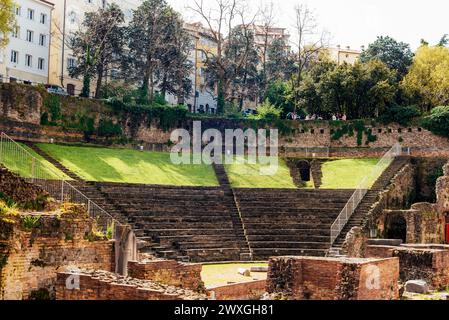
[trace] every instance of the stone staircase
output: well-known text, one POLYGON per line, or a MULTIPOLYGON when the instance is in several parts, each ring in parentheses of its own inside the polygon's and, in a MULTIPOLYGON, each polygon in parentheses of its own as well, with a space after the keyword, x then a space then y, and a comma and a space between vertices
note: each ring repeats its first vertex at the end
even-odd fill
POLYGON ((223 200, 226 207, 229 209, 237 239, 239 240, 241 249, 241 260, 252 260, 252 256, 251 252, 245 232, 240 213, 236 204, 235 195, 224 167, 222 164, 212 164, 218 181, 220 185, 224 192, 224 196, 223 200))
POLYGON ((290 255, 315 256, 324 256, 329 249, 330 227, 348 200, 354 190, 272 189, 235 189, 235 193, 237 204, 240 210, 247 237, 254 259, 266 259, 271 256, 290 255))
POLYGON ((189 261, 201 262, 208 261, 236 261, 248 258, 249 251, 246 242, 237 228, 233 211, 226 200, 228 196, 221 187, 190 187, 162 186, 131 184, 103 183, 96 182, 96 186, 115 203, 134 228, 135 232, 139 239, 148 243, 140 251, 161 257, 189 261))
POLYGON ((355 226, 362 226, 367 214, 371 208, 378 200, 381 192, 387 188, 396 174, 406 165, 410 162, 410 157, 401 156, 396 158, 375 182, 370 190, 368 191, 342 231, 335 241, 331 249, 333 256, 337 255, 338 256, 346 237, 347 233, 355 226))

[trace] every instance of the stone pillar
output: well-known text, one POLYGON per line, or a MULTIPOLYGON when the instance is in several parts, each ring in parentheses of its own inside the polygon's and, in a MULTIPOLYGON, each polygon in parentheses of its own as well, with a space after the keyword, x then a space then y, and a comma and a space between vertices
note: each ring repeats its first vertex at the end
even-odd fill
POLYGON ((127 276, 127 269, 128 261, 132 261, 137 260, 137 239, 135 235, 130 226, 126 225, 117 225, 115 228, 115 272, 121 275, 127 276))

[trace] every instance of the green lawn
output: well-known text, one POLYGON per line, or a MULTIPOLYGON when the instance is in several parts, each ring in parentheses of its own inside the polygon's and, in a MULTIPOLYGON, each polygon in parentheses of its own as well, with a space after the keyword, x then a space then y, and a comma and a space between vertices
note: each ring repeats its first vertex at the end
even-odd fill
POLYGON ((352 189, 356 188, 364 177, 370 175, 368 181, 368 185, 371 186, 386 167, 381 168, 372 175, 372 171, 379 160, 378 158, 364 158, 360 159, 345 159, 333 160, 326 162, 322 165, 322 169, 323 175, 321 189, 352 189))
POLYGON ((84 179, 91 181, 116 182, 119 183, 134 183, 168 185, 193 186, 214 186, 218 185, 212 166, 202 165, 176 165, 171 162, 169 153, 151 152, 142 152, 134 150, 91 147, 71 146, 51 144, 39 144, 39 147, 50 154, 72 171, 84 179))
POLYGON ((296 187, 291 177, 289 169, 283 159, 279 158, 278 166, 277 170, 274 174, 266 175, 263 174, 263 170, 269 168, 269 165, 263 164, 240 164, 236 163, 230 164, 226 164, 225 167, 232 186, 236 188, 296 188, 296 187))
POLYGON ((32 177, 32 157, 36 158, 38 162, 35 162, 34 171, 38 178, 47 179, 59 179, 63 176, 67 180, 71 179, 66 175, 27 146, 19 143, 18 145, 13 143, 7 142, 0 146, 2 149, 2 154, 3 158, 1 160, 2 164, 6 166, 10 171, 18 174, 23 177, 27 178, 32 177), (27 152, 23 151, 24 148, 27 152))

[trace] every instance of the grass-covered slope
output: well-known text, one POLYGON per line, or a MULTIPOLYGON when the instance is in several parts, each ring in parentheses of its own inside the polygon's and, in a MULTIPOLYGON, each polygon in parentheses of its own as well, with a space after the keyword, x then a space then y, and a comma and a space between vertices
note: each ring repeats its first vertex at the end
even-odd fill
POLYGON ((171 162, 169 153, 149 152, 142 152, 134 150, 92 147, 59 145, 53 144, 39 144, 40 148, 47 152, 76 174, 86 180, 95 181, 125 183, 157 184, 162 185, 197 186, 214 186, 219 185, 212 167, 205 165, 176 165, 171 162))

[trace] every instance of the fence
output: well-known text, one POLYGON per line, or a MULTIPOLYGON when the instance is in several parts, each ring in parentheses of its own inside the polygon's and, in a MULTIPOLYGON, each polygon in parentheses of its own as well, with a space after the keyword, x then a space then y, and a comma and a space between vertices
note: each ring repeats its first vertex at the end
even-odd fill
POLYGON ((50 194, 54 198, 62 203, 67 202, 84 205, 90 217, 96 220, 98 230, 109 237, 115 237, 115 226, 122 224, 115 219, 107 212, 86 196, 74 186, 69 177, 60 172, 56 171, 51 165, 44 160, 39 159, 32 155, 30 151, 24 146, 16 142, 7 135, 2 132, 0 136, 0 163, 6 167, 11 171, 21 176, 27 181, 40 186, 50 194))
POLYGON ((401 144, 397 143, 387 152, 384 155, 375 166, 369 174, 364 177, 341 212, 332 225, 330 229, 330 244, 332 246, 339 235, 368 191, 372 184, 393 161, 395 157, 401 155, 402 150, 401 144))

